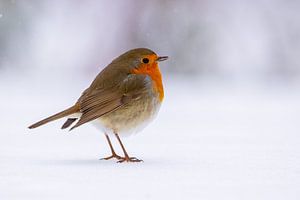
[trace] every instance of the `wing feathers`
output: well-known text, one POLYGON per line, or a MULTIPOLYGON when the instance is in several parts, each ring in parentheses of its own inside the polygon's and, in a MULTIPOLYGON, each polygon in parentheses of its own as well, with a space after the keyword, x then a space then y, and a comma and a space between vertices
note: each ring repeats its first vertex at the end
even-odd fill
POLYGON ((61 129, 65 129, 72 125, 77 119, 78 118, 68 118, 66 122, 65 122, 61 128, 61 129))
POLYGON ((95 88, 92 90, 87 89, 79 99, 78 103, 80 104, 80 111, 82 114, 80 120, 69 130, 72 130, 83 124, 84 124, 116 110, 136 99, 142 96, 142 94, 148 92, 149 86, 150 86, 146 76, 142 75, 129 75, 122 83, 113 87, 105 88, 98 88, 100 89, 95 88))
POLYGON ((98 118, 105 114, 106 114, 122 106, 122 98, 123 94, 117 90, 116 89, 114 90, 111 89, 107 90, 94 90, 92 95, 87 95, 86 97, 82 98, 81 99, 80 106, 81 104, 80 112, 81 110, 82 115, 80 119, 70 130, 72 130, 77 127, 83 124, 98 118))

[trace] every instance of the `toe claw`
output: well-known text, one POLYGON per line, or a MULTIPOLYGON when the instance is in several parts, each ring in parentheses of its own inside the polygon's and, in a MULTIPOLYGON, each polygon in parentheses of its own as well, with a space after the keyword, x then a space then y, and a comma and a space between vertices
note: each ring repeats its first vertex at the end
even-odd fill
POLYGON ((114 154, 116 155, 113 155, 99 159, 102 160, 109 160, 113 158, 116 158, 118 160, 122 159, 122 157, 118 155, 114 154))
POLYGON ((124 157, 120 159, 117 163, 130 162, 143 162, 143 160, 138 159, 135 157, 124 157))

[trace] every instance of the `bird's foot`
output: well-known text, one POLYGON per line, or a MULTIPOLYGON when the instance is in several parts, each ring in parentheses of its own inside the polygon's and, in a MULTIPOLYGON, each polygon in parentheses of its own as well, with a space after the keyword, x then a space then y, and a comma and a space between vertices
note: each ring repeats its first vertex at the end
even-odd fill
POLYGON ((132 157, 124 156, 126 157, 121 157, 123 158, 119 159, 118 163, 129 162, 142 162, 144 161, 136 158, 137 157, 132 157))
POLYGON ((99 159, 102 160, 109 160, 115 158, 118 160, 120 160, 124 158, 116 154, 113 154, 110 156, 99 159))

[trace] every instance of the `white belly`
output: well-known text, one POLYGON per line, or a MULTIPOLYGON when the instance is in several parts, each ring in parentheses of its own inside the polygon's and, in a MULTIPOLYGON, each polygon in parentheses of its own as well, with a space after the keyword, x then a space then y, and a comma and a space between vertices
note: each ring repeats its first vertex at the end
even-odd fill
POLYGON ((129 105, 112 112, 97 119, 93 121, 93 124, 100 129, 108 134, 112 134, 117 133, 123 136, 127 136, 131 135, 140 131, 148 125, 156 116, 160 108, 161 103, 157 97, 144 101, 136 102, 132 105, 129 105))

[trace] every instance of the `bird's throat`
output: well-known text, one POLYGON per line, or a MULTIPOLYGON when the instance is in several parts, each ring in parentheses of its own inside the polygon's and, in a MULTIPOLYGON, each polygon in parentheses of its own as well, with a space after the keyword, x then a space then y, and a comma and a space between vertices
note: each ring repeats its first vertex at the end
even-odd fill
POLYGON ((134 74, 142 74, 149 75, 151 78, 153 82, 153 86, 155 90, 159 93, 159 97, 160 101, 163 101, 164 95, 164 91, 162 81, 162 76, 159 68, 157 63, 153 63, 151 64, 144 64, 137 68, 138 69, 133 69, 132 72, 134 74))

